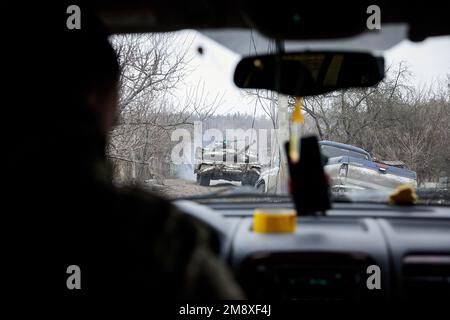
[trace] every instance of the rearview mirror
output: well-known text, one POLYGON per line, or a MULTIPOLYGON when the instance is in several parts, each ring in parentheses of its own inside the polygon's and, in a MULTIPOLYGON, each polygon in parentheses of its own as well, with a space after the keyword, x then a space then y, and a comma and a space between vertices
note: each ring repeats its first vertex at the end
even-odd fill
POLYGON ((318 95, 339 89, 359 87, 370 87, 382 80, 384 76, 384 58, 365 53, 349 52, 303 52, 299 53, 286 53, 243 58, 237 65, 234 76, 234 82, 239 88, 250 89, 266 89, 289 95, 302 96, 318 95))

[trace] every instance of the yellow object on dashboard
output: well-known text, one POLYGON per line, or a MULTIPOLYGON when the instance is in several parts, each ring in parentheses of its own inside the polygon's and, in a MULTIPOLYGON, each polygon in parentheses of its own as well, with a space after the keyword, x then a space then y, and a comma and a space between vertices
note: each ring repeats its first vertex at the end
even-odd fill
POLYGON ((414 187, 404 184, 406 185, 401 185, 394 190, 389 196, 389 202, 394 205, 412 205, 416 203, 417 201, 417 195, 414 187))
POLYGON ((296 227, 296 211, 289 209, 270 209, 266 210, 260 209, 254 209, 253 226, 253 231, 257 233, 290 233, 295 231, 296 227))

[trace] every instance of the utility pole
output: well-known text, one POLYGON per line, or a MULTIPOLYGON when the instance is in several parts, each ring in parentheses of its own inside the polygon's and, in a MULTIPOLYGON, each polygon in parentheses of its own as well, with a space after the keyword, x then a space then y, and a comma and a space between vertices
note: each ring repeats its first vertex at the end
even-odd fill
MULTIPOLYGON (((289 127, 288 104, 288 99, 286 95, 278 93, 278 104, 276 120, 277 118, 277 134, 276 141, 279 159, 279 169, 276 184, 277 188, 276 193, 283 194, 288 192, 287 185, 288 187, 288 171, 286 154, 284 145, 289 139, 289 127)), ((283 40, 276 39, 276 48, 278 56, 277 61, 277 69, 275 77, 275 81, 277 88, 281 83, 281 55, 284 54, 284 44, 283 40)))

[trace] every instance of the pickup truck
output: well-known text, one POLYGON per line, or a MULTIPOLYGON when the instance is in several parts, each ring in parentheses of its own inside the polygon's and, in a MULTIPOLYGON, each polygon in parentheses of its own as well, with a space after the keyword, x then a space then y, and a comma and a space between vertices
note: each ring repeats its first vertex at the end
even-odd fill
MULTIPOLYGON (((324 140, 319 142, 321 151, 328 159, 325 169, 330 178, 331 187, 333 192, 339 193, 354 190, 366 190, 370 189, 385 190, 391 190, 402 184, 409 184, 414 187, 417 187, 417 179, 416 172, 395 166, 380 162, 375 162, 367 151, 357 147, 332 141, 326 141, 324 140)), ((278 173, 278 168, 274 168, 262 172, 260 177, 254 186, 259 190, 265 192, 275 192, 276 188, 276 177, 278 173)))
POLYGON ((414 187, 417 187, 417 179, 416 172, 379 162, 374 162, 370 154, 366 151, 360 148, 332 141, 320 141, 321 152, 329 158, 325 168, 331 180, 332 190, 338 192, 354 189, 376 189, 378 190, 383 189, 390 190, 402 184, 409 184, 414 187))

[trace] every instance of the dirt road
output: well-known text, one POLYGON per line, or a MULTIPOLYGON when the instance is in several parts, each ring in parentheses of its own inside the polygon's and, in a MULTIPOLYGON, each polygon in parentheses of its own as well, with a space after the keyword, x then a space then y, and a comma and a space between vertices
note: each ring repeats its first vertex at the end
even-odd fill
POLYGON ((152 191, 159 193, 164 196, 170 198, 186 197, 189 196, 200 195, 218 191, 229 188, 235 186, 240 186, 240 182, 231 182, 223 180, 212 180, 211 185, 207 187, 201 186, 195 181, 180 179, 164 179, 163 184, 155 182, 157 180, 148 180, 146 187, 152 191))

